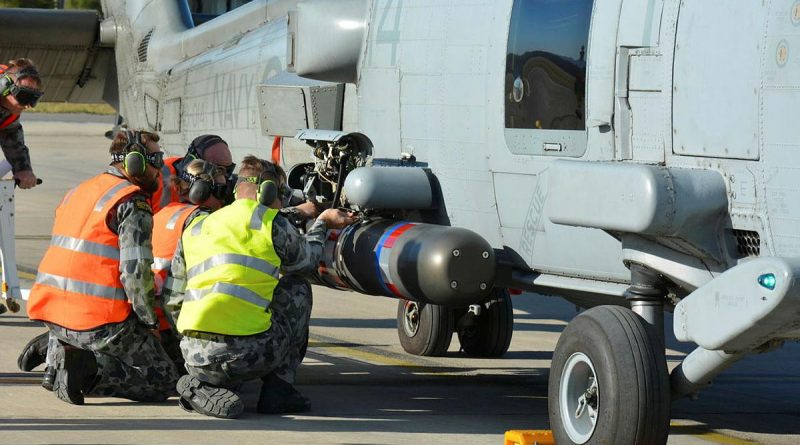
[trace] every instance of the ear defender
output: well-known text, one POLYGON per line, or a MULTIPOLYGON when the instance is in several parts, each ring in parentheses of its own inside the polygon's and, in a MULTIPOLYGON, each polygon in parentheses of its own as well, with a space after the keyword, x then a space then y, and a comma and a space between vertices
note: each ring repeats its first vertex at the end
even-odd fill
MULTIPOLYGON (((181 178, 191 183, 188 195, 189 200, 195 205, 199 205, 211 196, 213 188, 213 183, 203 179, 196 175, 192 175, 185 171, 185 178, 183 174, 181 178)), ((213 166, 211 163, 203 161, 203 173, 210 175, 213 179, 213 166)))
POLYGON ((146 160, 144 155, 139 152, 134 151, 126 154, 123 163, 123 167, 130 176, 137 177, 143 176, 146 170, 146 160))
POLYGON ((212 186, 208 182, 198 178, 191 185, 188 193, 188 197, 192 204, 199 205, 210 197, 212 190, 212 186))
POLYGON ((123 167, 130 176, 135 177, 139 177, 145 174, 147 164, 145 157, 146 148, 141 140, 141 133, 134 131, 126 130, 126 136, 128 140, 126 147, 127 152, 123 161, 123 167))
POLYGON ((4 97, 9 95, 11 91, 11 86, 14 85, 14 80, 8 75, 2 75, 0 78, 0 94, 4 97))
POLYGON ((278 187, 274 181, 270 180, 262 181, 258 188, 257 193, 257 199, 259 203, 268 207, 277 199, 278 195, 278 187))

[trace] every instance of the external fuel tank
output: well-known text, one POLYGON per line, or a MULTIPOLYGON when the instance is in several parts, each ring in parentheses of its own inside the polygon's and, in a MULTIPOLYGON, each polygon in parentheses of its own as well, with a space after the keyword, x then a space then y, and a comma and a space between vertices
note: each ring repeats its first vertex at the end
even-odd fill
POLYGON ((349 289, 372 295, 379 295, 447 306, 465 306, 485 300, 492 288, 495 274, 495 259, 493 250, 487 241, 475 233, 466 229, 420 223, 382 219, 375 219, 350 226, 341 231, 329 232, 318 274, 319 284, 341 289, 349 289))

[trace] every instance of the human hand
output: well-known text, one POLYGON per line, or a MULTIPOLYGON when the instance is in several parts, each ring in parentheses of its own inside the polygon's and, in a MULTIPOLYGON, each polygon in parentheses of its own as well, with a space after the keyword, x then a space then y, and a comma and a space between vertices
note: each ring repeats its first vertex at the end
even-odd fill
POLYGON ((18 186, 22 189, 29 189, 33 187, 37 184, 37 178, 31 170, 24 171, 20 171, 14 174, 13 177, 18 183, 18 186))
POLYGON ((320 213, 315 203, 307 201, 294 207, 301 216, 306 219, 312 219, 318 217, 320 213))
POLYGON ((354 223, 359 221, 360 217, 354 212, 348 212, 338 209, 327 209, 319 215, 318 219, 324 221, 328 229, 341 229, 354 223))

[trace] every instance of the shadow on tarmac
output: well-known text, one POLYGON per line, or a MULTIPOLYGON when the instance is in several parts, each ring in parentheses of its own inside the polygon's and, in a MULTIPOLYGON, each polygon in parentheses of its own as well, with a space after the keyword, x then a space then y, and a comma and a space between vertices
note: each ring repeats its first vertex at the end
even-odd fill
POLYGON ((16 318, 5 318, 0 320, 0 327, 6 326, 9 327, 42 327, 44 331, 44 326, 42 322, 24 319, 16 318))
POLYGON ((393 318, 388 318, 382 319, 378 318, 372 319, 366 319, 330 318, 312 318, 309 324, 313 327, 344 328, 383 328, 394 329, 396 326, 396 320, 393 318))

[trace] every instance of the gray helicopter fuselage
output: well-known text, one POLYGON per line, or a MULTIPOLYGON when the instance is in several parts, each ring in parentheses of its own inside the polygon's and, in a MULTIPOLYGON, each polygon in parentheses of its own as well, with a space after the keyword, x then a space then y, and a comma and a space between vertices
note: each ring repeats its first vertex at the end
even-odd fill
MULTIPOLYGON (((610 0, 553 2, 511 0, 466 2, 389 0, 364 2, 352 80, 323 73, 307 77, 343 84, 340 131, 357 131, 372 138, 374 158, 397 158, 408 152, 427 164, 439 181, 449 224, 477 231, 496 248, 507 247, 539 274, 534 285, 556 294, 560 289, 580 295, 621 296, 629 277, 625 262, 638 262, 659 270, 689 292, 746 258, 761 255, 796 256, 800 248, 800 210, 792 204, 800 193, 792 178, 800 165, 798 127, 791 122, 797 97, 800 63, 793 50, 800 35, 800 8, 790 0, 766 3, 739 2, 735 9, 720 1, 703 2, 610 0), (619 167, 644 165, 653 171, 643 173, 619 167), (574 170, 573 162, 586 162, 592 171, 574 170), (634 221, 653 219, 638 226, 608 219, 634 221), (687 180, 694 172, 706 175, 702 181, 687 180), (713 197, 697 192, 698 188, 716 190, 713 197), (704 199, 713 209, 703 213, 704 199), (688 213, 675 221, 679 209, 688 213), (604 206, 587 205, 587 198, 604 206)), ((160 130, 168 150, 178 153, 199 133, 218 133, 230 142, 236 159, 250 153, 266 155, 273 142, 258 88, 285 74, 288 58, 302 59, 314 43, 334 42, 343 34, 334 17, 317 21, 316 31, 293 34, 286 14, 296 2, 255 1, 190 29, 177 6, 133 0, 104 2, 106 15, 115 21, 115 40, 121 112, 131 125, 160 130)), ((284 163, 306 162, 309 154, 303 145, 284 140, 284 163)))

